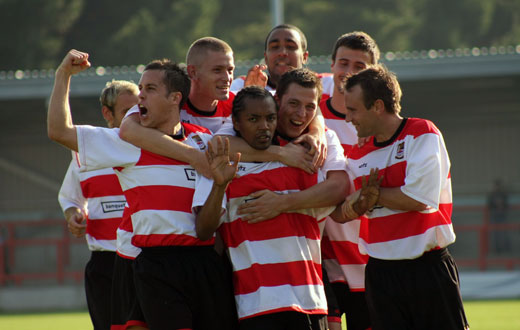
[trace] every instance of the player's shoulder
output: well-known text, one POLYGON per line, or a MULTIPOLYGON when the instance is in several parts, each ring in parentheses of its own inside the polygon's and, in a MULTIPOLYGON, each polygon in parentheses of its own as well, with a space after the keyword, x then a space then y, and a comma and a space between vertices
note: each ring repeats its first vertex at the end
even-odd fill
POLYGON ((409 135, 419 136, 425 134, 433 134, 440 135, 440 131, 433 122, 427 119, 417 118, 407 118, 405 133, 409 135))
POLYGON ((182 125, 184 127, 185 135, 188 136, 191 134, 195 134, 199 133, 212 135, 211 134, 213 133, 207 128, 199 125, 183 122, 182 125))

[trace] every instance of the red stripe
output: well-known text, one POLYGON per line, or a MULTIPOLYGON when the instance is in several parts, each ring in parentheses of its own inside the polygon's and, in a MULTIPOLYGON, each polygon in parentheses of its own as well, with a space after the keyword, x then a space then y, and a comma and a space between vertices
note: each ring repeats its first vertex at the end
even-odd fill
MULTIPOLYGON (((330 248, 334 256, 330 259, 336 259, 340 265, 347 265, 366 264, 368 260, 368 255, 361 255, 358 248, 358 245, 352 242, 346 241, 330 241, 330 248)), ((323 249, 323 243, 322 246, 323 249)))
POLYGON ((317 174, 310 175, 299 169, 291 167, 281 167, 275 169, 265 170, 260 173, 251 173, 233 180, 228 189, 227 193, 229 198, 233 198, 246 196, 258 190, 267 189, 273 191, 284 191, 289 189, 294 190, 303 190, 317 183, 317 174))
POLYGON ((130 209, 130 213, 133 214, 142 210, 170 210, 191 213, 191 208, 193 199, 194 189, 190 188, 164 185, 152 185, 150 186, 140 186, 126 190, 125 195, 130 209))
POLYGON ((334 251, 332 248, 331 242, 328 236, 323 236, 321 244, 321 247, 322 259, 335 259, 334 251))
POLYGON ((116 240, 116 233, 117 229, 121 222, 122 218, 111 218, 109 219, 105 219, 93 220, 87 219, 87 223, 86 232, 93 237, 97 239, 106 240, 116 240))
POLYGON ((214 238, 206 241, 202 241, 197 238, 187 235, 182 234, 178 235, 174 234, 153 234, 149 235, 134 235, 132 238, 132 244, 138 247, 170 246, 209 246, 214 245, 214 238))
POLYGON ((153 153, 146 150, 141 149, 141 154, 140 158, 136 164, 136 166, 140 166, 161 165, 187 165, 187 163, 183 162, 170 158, 153 153))
POLYGON ((183 126, 185 131, 185 135, 187 136, 192 133, 200 133, 211 134, 211 131, 208 129, 202 126, 197 125, 188 123, 182 123, 183 126))
MULTIPOLYGON (((381 187, 399 187, 405 185, 405 181, 407 161, 403 161, 398 163, 397 163, 386 168, 379 170, 379 177, 384 176, 384 177, 381 183, 381 187)), ((355 189, 357 190, 362 187, 362 181, 363 175, 354 179, 355 189)))
POLYGON ((133 232, 133 225, 131 219, 131 215, 129 207, 125 207, 125 208, 123 212, 123 216, 119 226, 119 228, 128 232, 133 232))
POLYGON ((122 195, 123 193, 117 177, 115 174, 107 174, 105 175, 100 175, 89 178, 81 182, 81 188, 83 195, 87 198, 92 198, 108 196, 122 195))
POLYGON ((310 216, 296 213, 284 213, 272 219, 254 224, 249 224, 248 222, 238 219, 230 223, 226 222, 219 227, 219 231, 227 247, 236 247, 246 240, 253 241, 257 241, 295 236, 318 240, 320 239, 320 231, 316 219, 310 216))
POLYGON ((440 204, 440 211, 433 213, 422 213, 414 211, 407 212, 381 217, 369 219, 362 217, 361 220, 360 237, 364 239, 368 244, 395 240, 422 234, 427 230, 433 227, 441 225, 447 225, 451 224, 451 214, 452 204, 440 204))
POLYGON ((250 315, 240 318, 240 320, 244 320, 249 318, 256 317, 263 315, 264 315, 283 312, 288 311, 295 311, 301 313, 315 315, 322 314, 326 315, 327 314, 327 310, 321 309, 315 309, 309 310, 300 308, 299 306, 294 306, 294 305, 290 307, 284 307, 273 309, 250 315))
POLYGON ((323 285, 321 269, 321 265, 310 261, 296 261, 294 262, 267 264, 262 265, 258 264, 254 264, 249 268, 233 272, 234 281, 235 295, 246 294, 257 291, 261 287, 268 287, 286 285, 298 286, 301 285, 323 285))
POLYGON ((344 152, 344 156, 348 156, 348 155, 353 148, 353 145, 347 144, 342 144, 342 145, 344 152))

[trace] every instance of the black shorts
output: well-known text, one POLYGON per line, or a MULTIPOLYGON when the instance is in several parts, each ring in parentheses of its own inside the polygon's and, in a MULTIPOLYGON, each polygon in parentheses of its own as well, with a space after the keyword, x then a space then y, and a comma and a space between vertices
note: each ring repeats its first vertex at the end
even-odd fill
POLYGON ((238 324, 232 287, 231 273, 212 246, 169 246, 160 247, 143 248, 141 253, 134 262, 134 275, 137 292, 145 318, 150 328, 155 330, 168 329, 221 330, 235 330, 238 324))
POLYGON ((134 281, 133 269, 132 267, 134 260, 130 259, 124 258, 116 254, 115 261, 113 283, 111 294, 112 298, 111 311, 111 330, 124 330, 130 326, 138 326, 147 327, 146 323, 137 298, 134 281))
POLYGON ((428 252, 416 259, 410 260, 384 260, 369 258, 365 274, 366 294, 373 330, 390 329, 398 329, 402 330, 413 329, 452 330, 469 328, 464 310, 460 291, 458 270, 454 261, 447 249, 441 249, 428 252))
POLYGON ((327 316, 319 314, 308 314, 292 311, 285 312, 281 312, 262 315, 244 319, 240 321, 240 330, 317 330, 327 330, 327 316))
POLYGON ((332 322, 341 323, 341 319, 342 313, 340 310, 336 297, 330 282, 329 283, 328 275, 326 269, 322 266, 322 276, 327 303, 328 309, 328 322, 332 322))
POLYGON ((347 283, 331 283, 332 290, 334 294, 340 313, 340 315, 345 314, 347 329, 352 330, 365 330, 371 327, 369 313, 364 291, 351 291, 347 283))
POLYGON ((111 302, 110 295, 106 293, 111 291, 115 256, 115 252, 105 251, 93 251, 89 260, 85 268, 85 289, 88 309, 92 322, 94 330, 103 330, 110 329, 110 306, 111 302))

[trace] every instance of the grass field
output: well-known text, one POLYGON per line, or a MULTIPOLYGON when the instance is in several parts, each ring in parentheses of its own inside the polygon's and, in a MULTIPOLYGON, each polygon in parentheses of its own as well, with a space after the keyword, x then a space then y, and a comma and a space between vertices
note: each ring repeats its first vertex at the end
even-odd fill
MULTIPOLYGON (((520 329, 520 300, 502 300, 500 301, 475 301, 465 302, 466 313, 471 326, 471 330, 509 330, 520 329)), ((31 330, 35 329, 46 330, 88 330, 92 329, 89 317, 86 312, 77 312, 75 313, 57 313, 35 314, 26 314, 6 315, 0 314, 0 329, 5 330, 31 330)))

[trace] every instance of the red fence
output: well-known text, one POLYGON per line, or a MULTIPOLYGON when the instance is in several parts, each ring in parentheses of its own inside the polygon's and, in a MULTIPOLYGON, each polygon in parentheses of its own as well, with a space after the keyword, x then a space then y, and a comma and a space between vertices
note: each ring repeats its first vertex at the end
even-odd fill
MULTIPOLYGON (((82 244, 87 249, 85 239, 75 239, 68 231, 65 220, 24 221, 8 221, 0 222, 0 285, 4 285, 8 282, 13 282, 19 286, 24 280, 37 279, 53 279, 62 284, 66 279, 72 279, 78 282, 83 280, 83 266, 78 269, 69 269, 71 246, 75 244, 82 244), (56 261, 52 271, 44 272, 16 272, 17 259, 16 254, 17 249, 30 246, 43 247, 55 247, 56 261), (60 234, 52 238, 27 238, 17 237, 17 231, 25 227, 32 228, 53 227, 60 234)), ((474 267, 484 271, 492 266, 498 266, 510 270, 520 266, 520 256, 512 257, 492 257, 489 252, 489 234, 493 231, 515 231, 520 232, 520 223, 490 224, 489 217, 486 207, 480 206, 456 206, 453 213, 459 216, 465 213, 476 213, 482 216, 478 224, 464 225, 455 225, 455 232, 460 235, 465 232, 474 232, 478 234, 478 257, 464 258, 456 257, 458 265, 464 267, 474 267)), ((520 205, 515 205, 511 210, 520 210, 520 205)))

